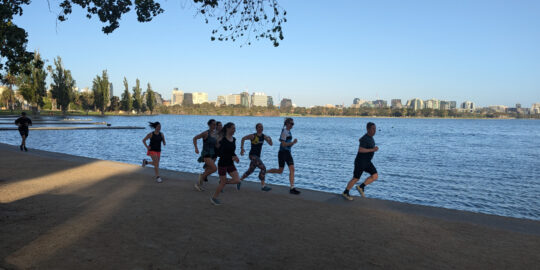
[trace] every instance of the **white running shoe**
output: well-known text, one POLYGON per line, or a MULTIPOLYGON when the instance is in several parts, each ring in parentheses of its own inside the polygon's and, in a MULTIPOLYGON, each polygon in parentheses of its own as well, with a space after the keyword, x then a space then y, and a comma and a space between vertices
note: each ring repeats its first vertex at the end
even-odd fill
POLYGON ((163 180, 159 177, 157 177, 156 180, 157 183, 161 183, 163 180))
POLYGON ((204 188, 202 187, 197 183, 195 183, 194 188, 198 191, 204 191, 204 188))

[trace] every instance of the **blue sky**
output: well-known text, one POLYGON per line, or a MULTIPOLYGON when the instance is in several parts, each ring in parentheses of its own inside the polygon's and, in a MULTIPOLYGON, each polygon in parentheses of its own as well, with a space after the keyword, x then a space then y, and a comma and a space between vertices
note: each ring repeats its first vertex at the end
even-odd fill
POLYGON ((92 79, 104 69, 108 70, 116 96, 123 92, 123 76, 127 77, 131 88, 138 77, 145 88, 148 82, 168 100, 175 86, 186 92, 207 92, 212 100, 218 95, 248 91, 264 92, 273 96, 275 103, 280 96, 290 98, 299 106, 338 104, 350 105, 355 97, 368 100, 401 98, 403 102, 411 98, 454 100, 460 103, 466 100, 474 101, 478 106, 497 105, 513 106, 518 102, 527 107, 540 100, 540 1, 478 1, 474 0, 408 1, 324 1, 320 0, 306 1, 280 0, 280 4, 287 12, 288 21, 284 26, 285 38, 277 49, 268 41, 254 41, 251 46, 240 47, 241 43, 210 41, 212 26, 205 24, 202 17, 196 16, 190 0, 171 0, 162 2, 165 12, 149 23, 137 23, 134 13, 125 16, 120 23, 120 28, 108 36, 101 32, 102 25, 97 18, 87 19, 80 8, 75 8, 67 22, 56 22, 57 0, 51 0, 50 12, 46 1, 35 0, 15 22, 29 32, 28 50, 38 49, 51 65, 54 57, 61 56, 66 67, 71 70, 79 88, 91 87, 92 79))

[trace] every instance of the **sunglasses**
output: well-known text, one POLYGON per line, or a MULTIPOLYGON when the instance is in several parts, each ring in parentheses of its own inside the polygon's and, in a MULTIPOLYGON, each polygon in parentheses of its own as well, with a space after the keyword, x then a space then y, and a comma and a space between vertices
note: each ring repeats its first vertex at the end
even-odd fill
POLYGON ((294 123, 288 123, 292 126, 294 126, 294 123))

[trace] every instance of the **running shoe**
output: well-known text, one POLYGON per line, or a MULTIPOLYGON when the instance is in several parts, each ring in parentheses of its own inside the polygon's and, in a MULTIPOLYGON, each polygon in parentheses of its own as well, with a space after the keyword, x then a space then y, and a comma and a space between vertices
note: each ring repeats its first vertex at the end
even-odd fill
POLYGON ((26 146, 24 146, 24 151, 26 151, 27 153, 28 150, 26 146))
POLYGON ((197 183, 195 183, 194 188, 198 191, 204 191, 204 188, 202 187, 197 183))
POLYGON ((159 177, 157 177, 156 180, 157 183, 161 183, 163 180, 159 177))
POLYGON ((356 185, 357 190, 358 190, 362 197, 365 197, 364 190, 364 188, 363 188, 358 185, 357 187, 356 185))
POLYGON ((147 164, 147 162, 144 158, 142 161, 142 167, 145 167, 147 164))
POLYGON ((296 188, 292 188, 291 190, 290 188, 290 194, 292 194, 296 195, 300 194, 300 190, 299 192, 296 188))
POLYGON ((260 189, 263 191, 267 192, 271 190, 272 190, 272 188, 267 186, 264 186, 260 189))
POLYGON ((211 201, 212 204, 217 206, 221 205, 221 203, 218 199, 211 197, 210 201, 211 201))
POLYGON ((353 199, 352 195, 351 197, 350 194, 343 192, 342 195, 344 198, 350 201, 354 200, 353 199))
POLYGON ((240 190, 242 182, 239 182, 236 186, 237 190, 240 190))

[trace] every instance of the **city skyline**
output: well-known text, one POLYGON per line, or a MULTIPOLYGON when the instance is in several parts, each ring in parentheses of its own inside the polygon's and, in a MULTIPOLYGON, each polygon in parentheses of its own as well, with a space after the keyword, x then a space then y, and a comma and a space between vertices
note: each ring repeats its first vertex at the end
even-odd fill
POLYGON ((103 34, 98 19, 87 20, 79 9, 75 7, 67 22, 56 23, 57 7, 52 3, 50 12, 46 1, 35 1, 29 6, 25 6, 24 15, 13 20, 29 31, 28 50, 38 49, 50 65, 54 57, 61 56, 67 69, 71 70, 79 88, 90 87, 94 77, 107 69, 117 94, 123 90, 122 81, 125 75, 132 87, 136 78, 149 83, 165 98, 169 98, 171 89, 177 87, 186 92, 207 92, 211 100, 224 93, 248 91, 264 92, 277 99, 290 98, 299 106, 307 107, 316 105, 349 103, 355 97, 373 100, 417 97, 424 100, 436 97, 443 100, 472 100, 480 106, 499 105, 512 106, 520 102, 525 108, 540 101, 540 82, 536 79, 540 66, 540 20, 534 11, 540 9, 540 3, 533 1, 508 2, 496 1, 474 1, 454 3, 434 3, 427 1, 417 1, 406 4, 396 1, 389 3, 360 3, 353 1, 343 1, 334 6, 317 0, 308 5, 291 1, 279 1, 288 12, 288 21, 284 26, 285 38, 276 49, 269 42, 261 41, 240 48, 241 43, 210 42, 211 26, 205 25, 201 18, 193 18, 189 7, 183 8, 174 1, 162 3, 166 11, 149 23, 137 23, 133 13, 122 19, 119 29, 110 35, 103 34))

